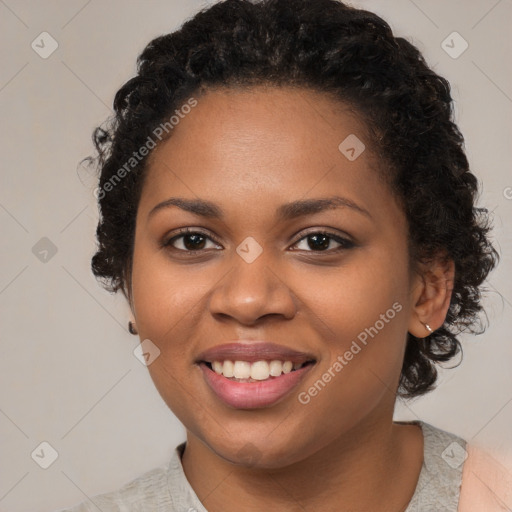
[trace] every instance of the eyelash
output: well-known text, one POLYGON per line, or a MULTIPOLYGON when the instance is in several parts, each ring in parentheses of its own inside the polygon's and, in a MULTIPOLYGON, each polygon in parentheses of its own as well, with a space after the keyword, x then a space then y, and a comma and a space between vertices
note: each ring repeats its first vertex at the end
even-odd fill
MULTIPOLYGON (((327 254, 337 253, 341 251, 354 248, 356 244, 350 240, 339 235, 323 230, 319 230, 317 231, 311 231, 307 233, 292 245, 295 246, 312 235, 322 235, 328 237, 341 245, 334 250, 330 249, 321 251, 310 250, 304 252, 319 253, 329 253, 327 254)), ((180 252, 192 255, 195 255, 205 251, 207 249, 195 250, 191 250, 177 249, 171 245, 177 240, 188 234, 200 235, 220 245, 220 243, 213 237, 201 231, 188 228, 183 228, 178 231, 178 234, 162 242, 161 246, 166 249, 171 249, 180 252)))

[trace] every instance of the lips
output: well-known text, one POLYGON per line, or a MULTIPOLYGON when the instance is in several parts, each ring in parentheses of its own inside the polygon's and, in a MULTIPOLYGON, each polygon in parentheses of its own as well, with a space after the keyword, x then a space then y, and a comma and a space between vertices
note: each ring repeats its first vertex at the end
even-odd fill
POLYGON ((224 404, 237 409, 249 409, 269 407, 281 401, 292 392, 310 370, 316 361, 312 354, 298 351, 272 343, 262 342, 254 342, 244 343, 239 341, 235 343, 230 343, 211 348, 200 354, 196 361, 202 372, 206 383, 213 392, 224 404), (256 380, 246 373, 237 373, 237 368, 246 368, 263 366, 267 368, 267 373, 256 375, 252 373, 256 380), (272 371, 269 376, 267 363, 278 372, 272 371), (235 368, 234 374, 230 368, 235 368))

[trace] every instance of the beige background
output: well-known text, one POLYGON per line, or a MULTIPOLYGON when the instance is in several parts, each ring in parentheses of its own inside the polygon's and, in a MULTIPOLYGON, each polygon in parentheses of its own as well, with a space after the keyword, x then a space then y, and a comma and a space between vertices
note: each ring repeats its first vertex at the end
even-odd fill
MULTIPOLYGON (((176 444, 184 439, 184 430, 157 394, 145 368, 132 354, 138 340, 126 332, 127 308, 123 298, 110 296, 96 283, 89 269, 97 215, 92 191, 95 183, 77 163, 92 152, 91 131, 108 116, 115 92, 134 73, 136 57, 151 38, 174 29, 205 3, 193 0, 111 1, 87 0, 49 1, 0 0, 0 33, 2 60, 0 71, 1 153, 0 221, 1 225, 0 310, 0 462, 0 512, 49 511, 68 506, 101 492, 112 490, 147 470, 166 462, 176 444), (30 454, 45 440, 58 452, 58 459, 45 471, 35 463, 30 454), (43 60, 30 45, 45 30, 59 43, 55 53, 43 60), (42 237, 49 238, 58 252, 36 255, 42 237)), ((489 293, 486 302, 490 326, 482 336, 465 339, 465 357, 462 366, 444 373, 437 391, 398 410, 398 418, 419 418, 456 433, 486 448, 495 458, 512 468, 512 339, 512 180, 510 146, 512 99, 510 21, 512 17, 512 0, 367 0, 353 1, 354 5, 376 11, 388 21, 397 34, 409 37, 424 53, 429 63, 452 82, 458 122, 466 138, 467 152, 474 171, 484 184, 481 202, 495 213, 495 238, 503 260, 488 282, 489 293), (455 30, 470 44, 467 50, 455 60, 446 53, 440 43, 455 30)))

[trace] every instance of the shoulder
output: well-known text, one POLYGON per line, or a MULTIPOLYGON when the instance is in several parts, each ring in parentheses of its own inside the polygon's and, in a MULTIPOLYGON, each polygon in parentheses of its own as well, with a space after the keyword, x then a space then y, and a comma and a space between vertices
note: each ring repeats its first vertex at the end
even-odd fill
POLYGON ((468 443, 467 450, 467 457, 463 470, 459 512, 479 512, 484 510, 488 512, 495 512, 508 511, 512 509, 512 464, 508 465, 508 469, 481 448, 468 443))
POLYGON ((54 512, 97 512, 99 508, 103 512, 146 512, 164 510, 175 510, 170 507, 170 502, 167 482, 168 476, 167 468, 163 467, 159 467, 151 470, 132 480, 124 485, 120 488, 114 491, 94 496, 76 505, 71 508, 59 510, 54 512))
POLYGON ((116 491, 95 496, 69 509, 54 512, 96 512, 100 510, 104 512, 182 512, 186 511, 207 512, 191 487, 184 473, 181 460, 186 443, 184 441, 173 450, 168 466, 155 468, 132 480, 116 491))
POLYGON ((424 470, 420 476, 420 483, 417 497, 420 504, 424 505, 432 500, 441 500, 445 510, 455 510, 459 512, 495 512, 508 511, 512 509, 512 464, 508 464, 508 469, 496 460, 487 452, 456 435, 420 421, 424 436, 424 470))
POLYGON ((422 467, 414 494, 405 512, 415 512, 429 510, 441 510, 449 512, 456 512, 459 499, 459 495, 462 473, 462 466, 464 462, 466 442, 458 436, 429 424, 421 421, 399 423, 417 424, 422 429, 424 445, 422 467))
POLYGON ((463 451, 466 447, 466 441, 456 434, 449 432, 425 422, 421 421, 417 422, 422 428, 425 444, 425 449, 436 452, 450 467, 459 466, 465 461, 463 460, 459 462, 459 458, 463 455, 463 451), (450 464, 448 464, 450 457, 455 457, 458 459, 450 464))

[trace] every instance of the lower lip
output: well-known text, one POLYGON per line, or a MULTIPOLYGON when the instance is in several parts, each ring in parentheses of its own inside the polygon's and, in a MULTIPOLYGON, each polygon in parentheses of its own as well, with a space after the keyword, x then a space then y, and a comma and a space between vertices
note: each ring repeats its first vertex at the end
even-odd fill
POLYGON ((283 399, 296 387, 313 365, 309 364, 299 369, 265 381, 253 382, 241 382, 233 381, 213 371, 204 363, 199 364, 207 383, 216 395, 226 404, 232 407, 240 409, 255 409, 268 407, 275 404, 283 399))

